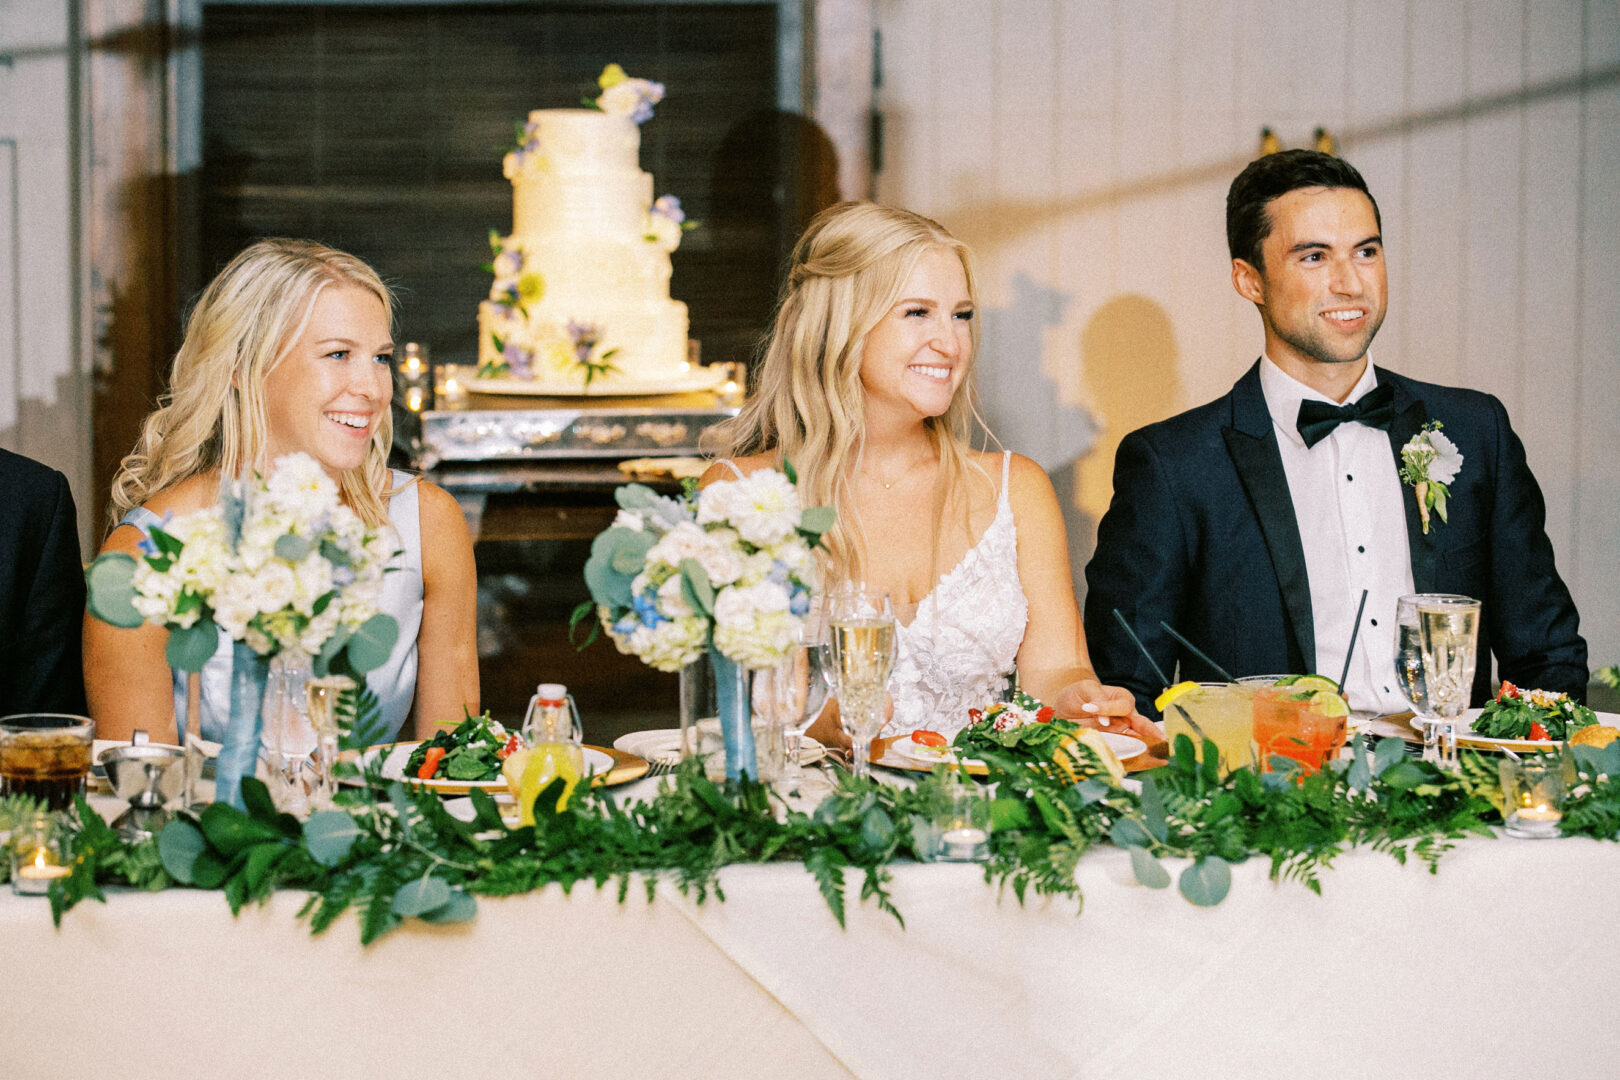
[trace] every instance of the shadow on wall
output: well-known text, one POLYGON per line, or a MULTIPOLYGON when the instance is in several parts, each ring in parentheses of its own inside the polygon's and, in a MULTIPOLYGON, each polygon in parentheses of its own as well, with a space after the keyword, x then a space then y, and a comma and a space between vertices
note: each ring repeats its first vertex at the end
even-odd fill
POLYGON ((1070 297, 1019 273, 1012 280, 1013 302, 1006 308, 983 307, 982 335, 975 383, 986 422, 1005 447, 1032 458, 1051 476, 1064 512, 1074 577, 1079 584, 1084 561, 1074 561, 1082 549, 1088 556, 1095 536, 1095 519, 1087 515, 1072 496, 1075 471, 1097 439, 1100 425, 1090 412, 1071 402, 1077 395, 1075 382, 1069 375, 1077 365, 1066 347, 1048 364, 1045 358, 1046 330, 1061 325, 1070 297))
POLYGON ((1079 336, 1081 377, 1102 429, 1086 455, 1051 475, 1065 509, 1072 569, 1075 577, 1077 596, 1084 600, 1084 568, 1095 548, 1096 528, 1112 497, 1112 475, 1116 450, 1125 434, 1174 414, 1185 407, 1180 361, 1169 316, 1157 303, 1142 296, 1129 294, 1109 300, 1094 313, 1079 336))

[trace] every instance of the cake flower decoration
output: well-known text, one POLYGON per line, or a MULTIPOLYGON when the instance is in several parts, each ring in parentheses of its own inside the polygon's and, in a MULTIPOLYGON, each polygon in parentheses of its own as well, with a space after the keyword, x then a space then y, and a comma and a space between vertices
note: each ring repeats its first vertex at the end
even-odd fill
POLYGON ((610 349, 597 356, 596 350, 601 338, 601 328, 595 325, 570 320, 567 325, 567 333, 572 341, 576 366, 584 371, 584 384, 588 389, 593 379, 619 371, 611 361, 618 349, 610 349))
POLYGON ((628 76, 620 65, 614 63, 607 66, 597 80, 603 92, 591 104, 607 113, 626 116, 639 125, 653 116, 653 106, 662 100, 665 90, 663 84, 628 76))
POLYGON ((648 242, 654 243, 667 253, 676 250, 680 244, 682 233, 696 224, 686 222, 686 216, 679 199, 673 195, 664 195, 657 199, 648 210, 645 238, 648 242))
POLYGON ((515 149, 506 153, 503 159, 503 174, 509 180, 515 179, 520 173, 528 159, 538 156, 541 146, 538 123, 532 119, 517 126, 515 149))
POLYGON ((1404 482, 1413 485, 1424 535, 1429 532, 1431 510, 1437 513, 1442 522, 1447 521, 1448 486, 1459 472, 1464 460, 1454 443, 1441 432, 1442 422, 1430 421, 1402 447, 1400 476, 1404 482))

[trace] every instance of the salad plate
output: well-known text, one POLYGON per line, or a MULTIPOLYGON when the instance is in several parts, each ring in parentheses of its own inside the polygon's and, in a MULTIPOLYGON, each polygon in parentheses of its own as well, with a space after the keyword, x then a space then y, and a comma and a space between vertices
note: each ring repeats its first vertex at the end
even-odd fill
MULTIPOLYGON (((907 763, 898 767, 930 769, 938 763, 956 759, 953 747, 932 747, 917 743, 906 734, 895 739, 888 747, 883 764, 891 764, 896 757, 907 763)), ((1147 749, 1146 743, 1134 737, 1116 733, 1098 731, 1100 736, 1121 762, 1137 756, 1147 749)), ((969 758, 960 762, 971 773, 984 770, 985 764, 981 759, 969 758)))
MULTIPOLYGON (((1457 722, 1457 745, 1474 749, 1491 750, 1535 751, 1556 748, 1561 745, 1559 741, 1503 738, 1496 738, 1477 733, 1472 725, 1484 711, 1479 708, 1471 708, 1463 713, 1457 722)), ((1597 712, 1596 716, 1599 726, 1620 727, 1620 714, 1597 712)), ((1411 727, 1421 734, 1427 721, 1413 715, 1408 721, 1411 727)))
MULTIPOLYGON (((380 778, 385 781, 402 781, 442 795, 465 796, 476 788, 492 795, 507 791, 506 781, 499 775, 480 781, 451 780, 438 778, 425 780, 405 776, 405 765, 421 741, 412 741, 374 746, 360 753, 356 761, 357 767, 363 772, 368 771, 380 758, 380 778)), ((592 746, 583 746, 585 771, 593 775, 593 783, 622 783, 645 774, 647 763, 635 757, 592 746), (639 773, 633 768, 637 761, 641 767, 639 773), (616 775, 631 772, 635 775, 616 775), (621 760, 625 768, 620 768, 621 760)), ((353 778, 353 782, 360 783, 360 778, 353 778)))

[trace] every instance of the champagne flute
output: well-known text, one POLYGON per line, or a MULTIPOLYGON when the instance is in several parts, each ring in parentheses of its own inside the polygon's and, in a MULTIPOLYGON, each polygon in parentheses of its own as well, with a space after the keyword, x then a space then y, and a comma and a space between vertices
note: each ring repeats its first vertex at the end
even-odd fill
POLYGON ((1442 729, 1441 763, 1447 766, 1457 765, 1455 722, 1468 706, 1476 667, 1478 634, 1481 602, 1464 596, 1431 595, 1418 599, 1417 610, 1426 694, 1442 729))
POLYGON ((1409 594, 1398 598, 1396 615, 1397 647, 1394 662, 1397 682, 1403 695, 1411 706, 1422 731, 1424 740, 1423 760, 1438 762, 1440 757, 1438 717, 1428 696, 1424 674, 1418 608, 1419 602, 1439 598, 1467 599, 1449 594, 1409 594))
POLYGON ((842 723, 852 742, 854 776, 870 776, 870 745, 883 726, 885 697, 895 657, 896 639, 896 619, 887 593, 856 583, 845 587, 832 597, 829 612, 833 666, 842 723))

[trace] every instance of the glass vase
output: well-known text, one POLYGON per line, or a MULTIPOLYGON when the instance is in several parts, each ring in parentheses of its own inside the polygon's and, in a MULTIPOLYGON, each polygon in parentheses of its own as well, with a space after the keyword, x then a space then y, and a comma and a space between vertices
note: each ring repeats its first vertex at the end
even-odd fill
POLYGON ((311 658, 301 651, 291 650, 277 655, 271 662, 264 696, 262 741, 269 768, 270 789, 277 806, 284 811, 302 816, 310 810, 309 802, 313 756, 317 748, 316 734, 309 717, 306 686, 312 674, 311 658))
POLYGON ((681 670, 681 743, 683 759, 702 755, 706 729, 712 732, 716 721, 723 750, 725 780, 735 780, 745 774, 758 781, 759 777, 751 715, 751 691, 753 672, 739 665, 711 647, 704 655, 681 670))

